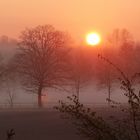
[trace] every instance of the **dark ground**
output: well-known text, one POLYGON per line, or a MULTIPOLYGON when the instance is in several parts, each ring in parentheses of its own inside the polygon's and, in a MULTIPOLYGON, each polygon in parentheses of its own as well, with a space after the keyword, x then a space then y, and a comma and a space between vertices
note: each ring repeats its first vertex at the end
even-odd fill
POLYGON ((13 140, 83 140, 85 139, 76 134, 76 132, 75 128, 71 125, 70 121, 60 118, 60 116, 59 112, 56 111, 51 109, 44 109, 40 110, 36 109, 27 109, 29 110, 21 109, 23 110, 17 109, 10 110, 6 109, 8 110, 0 110, 0 140, 6 140, 6 132, 7 130, 12 128, 15 130, 16 134, 15 139, 13 140))

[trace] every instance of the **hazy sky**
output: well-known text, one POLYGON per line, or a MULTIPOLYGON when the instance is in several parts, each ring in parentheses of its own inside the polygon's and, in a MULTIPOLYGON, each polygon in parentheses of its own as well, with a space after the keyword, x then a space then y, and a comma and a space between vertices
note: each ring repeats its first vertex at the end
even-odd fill
POLYGON ((90 31, 97 31, 101 33, 101 35, 105 35, 111 32, 115 28, 127 28, 133 35, 136 39, 140 39, 140 0, 0 0, 0 35, 4 35, 3 34, 15 37, 19 36, 21 30, 22 30, 26 27, 32 27, 41 24, 51 24, 58 28, 58 29, 65 30, 71 33, 71 35, 78 40, 82 40, 86 33, 90 31))

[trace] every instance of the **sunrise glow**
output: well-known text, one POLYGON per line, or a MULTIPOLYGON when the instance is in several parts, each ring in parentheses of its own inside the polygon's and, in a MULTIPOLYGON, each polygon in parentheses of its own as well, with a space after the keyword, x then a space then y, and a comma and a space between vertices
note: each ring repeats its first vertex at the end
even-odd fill
POLYGON ((95 32, 87 34, 86 39, 87 44, 91 46, 93 46, 97 45, 101 42, 101 38, 99 34, 97 33, 93 33, 95 32))

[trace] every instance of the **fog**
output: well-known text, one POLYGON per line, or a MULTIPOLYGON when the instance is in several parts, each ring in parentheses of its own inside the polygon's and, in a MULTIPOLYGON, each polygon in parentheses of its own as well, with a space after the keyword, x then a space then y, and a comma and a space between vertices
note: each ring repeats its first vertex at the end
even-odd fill
MULTIPOLYGON (((108 97, 108 92, 106 88, 99 87, 96 81, 92 81, 94 82, 88 84, 88 85, 81 89, 80 90, 80 101, 85 104, 107 104, 106 98, 107 99, 108 97)), ((14 96, 13 100, 14 104, 16 104, 20 106, 24 105, 24 106, 28 105, 35 106, 37 105, 37 97, 36 93, 32 92, 29 92, 24 89, 24 87, 19 84, 18 80, 16 81, 14 85, 10 85, 10 90, 13 92, 14 96)), ((2 59, 3 63, 7 64, 12 60, 18 49, 18 42, 16 39, 12 39, 7 36, 1 36, 0 43, 0 52, 2 56, 2 59)), ((58 90, 60 89, 51 89, 49 88, 44 91, 43 90, 43 95, 42 97, 43 103, 45 106, 49 105, 53 104, 51 105, 57 104, 59 100, 66 100, 66 97, 76 93, 75 92, 74 89, 73 89, 69 87, 67 93, 64 89, 58 90)), ((122 95, 123 91, 120 88, 120 84, 117 84, 113 89, 111 97, 112 99, 120 102, 125 103, 127 102, 126 97, 122 95)), ((4 105, 8 105, 9 95, 7 92, 7 87, 3 87, 2 83, 1 86, 1 91, 0 96, 1 96, 0 100, 0 104, 4 105)))

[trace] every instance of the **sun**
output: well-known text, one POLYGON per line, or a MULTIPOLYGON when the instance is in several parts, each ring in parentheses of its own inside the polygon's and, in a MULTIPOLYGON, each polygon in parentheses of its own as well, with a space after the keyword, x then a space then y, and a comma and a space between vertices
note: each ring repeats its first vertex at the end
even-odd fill
POLYGON ((95 32, 87 34, 86 39, 87 44, 92 46, 96 46, 97 45, 101 42, 101 38, 99 34, 97 33, 93 33, 95 32))

